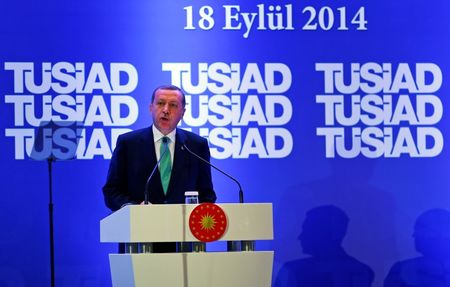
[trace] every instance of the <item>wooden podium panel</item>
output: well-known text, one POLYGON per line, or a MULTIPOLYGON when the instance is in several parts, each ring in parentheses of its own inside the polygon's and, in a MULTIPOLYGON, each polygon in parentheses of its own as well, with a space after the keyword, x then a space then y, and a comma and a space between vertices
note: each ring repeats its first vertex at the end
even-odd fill
POLYGON ((263 252, 211 252, 189 253, 149 254, 110 254, 110 263, 113 286, 143 286, 180 287, 248 287, 252 286, 259 287, 270 287, 272 273, 273 251, 265 251, 263 252))
MULTIPOLYGON (((100 242, 133 242, 137 243, 142 242, 171 242, 198 241, 191 233, 189 229, 189 214, 197 205, 174 204, 170 205, 129 205, 113 213, 109 216, 100 221, 100 227, 101 231, 100 236, 100 242)), ((222 241, 245 240, 273 240, 273 226, 272 205, 269 203, 260 203, 258 204, 218 204, 224 211, 227 217, 228 225, 226 232, 220 240, 222 241)))

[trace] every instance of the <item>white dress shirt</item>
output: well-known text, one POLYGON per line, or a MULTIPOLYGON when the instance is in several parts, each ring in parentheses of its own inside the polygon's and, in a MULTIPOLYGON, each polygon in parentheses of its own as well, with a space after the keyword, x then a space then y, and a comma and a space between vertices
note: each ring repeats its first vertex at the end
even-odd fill
MULTIPOLYGON (((162 141, 162 138, 165 136, 153 125, 152 124, 152 129, 153 133, 155 150, 157 161, 159 161, 160 157, 160 149, 162 141)), ((176 134, 176 129, 173 130, 173 131, 166 135, 164 135, 170 139, 168 143, 169 151, 170 151, 171 159, 172 166, 173 166, 174 158, 174 153, 176 134)))

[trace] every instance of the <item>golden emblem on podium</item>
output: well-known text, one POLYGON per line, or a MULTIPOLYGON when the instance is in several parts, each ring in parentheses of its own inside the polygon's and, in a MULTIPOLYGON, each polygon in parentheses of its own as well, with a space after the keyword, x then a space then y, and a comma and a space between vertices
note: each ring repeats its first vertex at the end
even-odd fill
POLYGON ((225 232, 227 227, 227 220, 226 215, 221 207, 213 203, 202 203, 193 209, 190 215, 189 220, 189 226, 192 234, 199 240, 203 242, 210 242, 215 241, 221 238, 225 232))

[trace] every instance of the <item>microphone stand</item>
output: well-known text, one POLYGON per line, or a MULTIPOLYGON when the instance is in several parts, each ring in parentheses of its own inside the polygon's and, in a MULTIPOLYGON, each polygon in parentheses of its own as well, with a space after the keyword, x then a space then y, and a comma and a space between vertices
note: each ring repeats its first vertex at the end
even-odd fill
POLYGON ((185 145, 187 144, 183 144, 183 146, 189 153, 193 155, 200 160, 205 163, 209 165, 226 176, 231 179, 238 185, 239 189, 239 203, 244 203, 243 192, 241 185, 238 181, 238 180, 233 177, 227 173, 217 167, 210 162, 209 162, 192 151, 185 145))
POLYGON ((54 244, 54 232, 53 211, 53 201, 52 197, 53 197, 52 175, 52 165, 55 160, 54 156, 49 156, 47 159, 48 166, 49 180, 49 218, 50 240, 50 260, 51 282, 51 287, 55 287, 55 275, 54 244))

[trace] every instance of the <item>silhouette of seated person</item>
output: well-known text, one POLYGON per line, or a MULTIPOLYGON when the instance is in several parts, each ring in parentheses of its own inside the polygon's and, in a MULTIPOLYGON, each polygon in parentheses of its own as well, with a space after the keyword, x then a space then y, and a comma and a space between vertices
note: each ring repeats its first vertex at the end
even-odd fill
POLYGON ((275 286, 279 287, 283 286, 290 287, 296 286, 303 287, 362 287, 371 286, 374 278, 374 273, 371 268, 352 257, 347 254, 341 245, 344 237, 346 233, 349 220, 346 214, 340 209, 331 205, 327 205, 314 208, 307 212, 299 239, 304 253, 312 256, 288 262, 283 266, 278 275, 275 286))
POLYGON ((420 215, 416 221, 413 235, 415 242, 415 248, 422 256, 398 262, 393 265, 384 282, 384 287, 450 287, 450 211, 442 209, 433 209, 427 211, 420 215))

